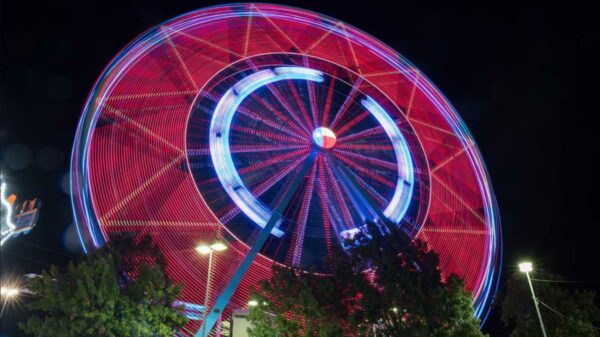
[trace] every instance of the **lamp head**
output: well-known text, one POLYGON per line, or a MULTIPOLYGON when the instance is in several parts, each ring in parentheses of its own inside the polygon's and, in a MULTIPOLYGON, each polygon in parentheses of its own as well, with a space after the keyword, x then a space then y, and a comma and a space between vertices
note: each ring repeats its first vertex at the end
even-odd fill
POLYGON ((522 272, 527 273, 532 271, 533 270, 532 263, 530 262, 521 262, 523 263, 519 263, 519 270, 522 272))
POLYGON ((211 253, 212 249, 209 246, 205 245, 199 245, 196 247, 196 251, 203 255, 207 255, 207 254, 211 253))
POLYGON ((219 252, 219 251, 223 251, 227 249, 227 247, 224 243, 220 242, 216 242, 212 244, 211 243, 210 248, 213 250, 219 252))
POLYGON ((7 287, 2 286, 1 288, 0 286, 0 295, 3 297, 11 298, 19 295, 20 294, 20 290, 19 288, 7 287))

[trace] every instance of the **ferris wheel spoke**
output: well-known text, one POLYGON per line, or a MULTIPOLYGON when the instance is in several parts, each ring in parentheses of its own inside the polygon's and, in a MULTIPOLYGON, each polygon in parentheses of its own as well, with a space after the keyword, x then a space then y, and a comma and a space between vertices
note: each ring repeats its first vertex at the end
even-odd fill
POLYGON ((310 151, 307 149, 301 149, 294 151, 288 152, 278 156, 271 157, 270 159, 257 163, 241 168, 237 171, 241 174, 247 174, 260 169, 265 168, 278 163, 284 162, 287 160, 293 159, 305 154, 310 151))
POLYGON ((194 89, 198 89, 198 86, 190 72, 188 67, 182 57, 174 42, 173 42, 169 32, 166 30, 166 26, 161 26, 161 30, 168 44, 175 55, 181 67, 189 81, 194 89))
POLYGON ((299 134, 310 135, 310 133, 306 127, 304 126, 303 122, 299 120, 297 115, 292 112, 291 107, 285 103, 281 103, 286 101, 284 99, 275 89, 268 85, 269 92, 273 95, 283 108, 287 110, 287 115, 290 115, 293 119, 293 121, 288 118, 284 114, 267 102, 261 97, 254 93, 250 96, 260 103, 278 118, 278 119, 287 124, 299 133, 299 134))
MULTIPOLYGON (((317 127, 319 123, 319 112, 316 105, 315 88, 313 81, 305 81, 307 82, 307 86, 309 98, 309 104, 311 109, 312 121, 313 128, 317 127)), ((305 67, 310 68, 309 62, 307 57, 303 57, 303 62, 305 67)))
POLYGON ((406 110, 406 118, 409 118, 410 114, 412 110, 415 94, 417 89, 420 78, 420 72, 417 70, 415 70, 415 77, 413 86, 411 92, 407 109, 406 110))
POLYGON ((258 196, 260 196, 284 178, 291 172, 297 168, 303 162, 307 159, 308 155, 307 153, 306 155, 297 160, 282 168, 274 175, 270 177, 263 182, 259 184, 251 190, 258 196))
POLYGON ((246 145, 231 145, 231 153, 254 153, 275 152, 284 151, 297 149, 301 148, 305 148, 309 147, 305 144, 291 145, 276 144, 272 145, 270 144, 266 145, 262 144, 250 144, 246 145))
POLYGON ((344 155, 364 163, 369 164, 375 165, 395 171, 398 169, 398 164, 396 163, 372 157, 368 157, 360 154, 343 150, 338 149, 334 149, 334 153, 335 152, 340 155, 344 155))
POLYGON ((334 152, 334 157, 347 166, 352 169, 359 173, 363 174, 375 180, 382 184, 391 188, 395 188, 396 184, 395 182, 392 182, 375 173, 372 168, 368 168, 358 164, 354 161, 344 157, 334 152))
POLYGON ((296 50, 300 52, 301 48, 274 22, 272 21, 270 17, 266 15, 263 11, 253 4, 251 5, 250 5, 256 12, 261 14, 261 16, 269 22, 281 35, 285 37, 285 38, 296 50))
MULTIPOLYGON (((309 129, 310 130, 314 129, 314 126, 308 113, 302 99, 299 94, 295 85, 292 81, 287 81, 287 84, 293 97, 296 104, 299 108, 301 113, 301 115, 304 120, 304 125, 306 125, 309 129)), ((309 83, 312 81, 308 81, 309 83)))
POLYGON ((183 161, 185 156, 183 153, 168 163, 155 173, 155 174, 148 178, 136 188, 127 195, 120 199, 120 201, 100 217, 103 221, 109 219, 117 213, 127 205, 132 200, 143 192, 163 175, 167 172, 175 167, 183 161))
POLYGON ((365 118, 371 114, 367 111, 363 111, 363 112, 355 116, 349 121, 345 123, 342 127, 336 130, 336 135, 341 135, 353 127, 365 118))
POLYGON ((367 191, 368 194, 382 207, 386 205, 388 201, 379 193, 378 194, 377 189, 370 185, 355 172, 353 170, 349 170, 352 175, 357 181, 360 186, 367 191))
MULTIPOLYGON (((289 129, 280 123, 276 123, 274 120, 270 120, 262 117, 255 112, 253 110, 243 106, 239 106, 237 110, 242 114, 248 117, 261 122, 271 127, 288 134, 298 139, 305 140, 306 137, 301 136, 307 132, 297 127, 295 123, 292 122, 271 105, 259 96, 254 93, 249 96, 249 97, 265 108, 276 116, 277 120, 281 121, 290 126, 293 130, 289 129)), ((215 103, 219 103, 219 98, 210 93, 202 91, 201 96, 207 98, 215 103)), ((207 110, 206 113, 212 113, 212 110, 207 110)))
POLYGON ((362 82, 362 78, 358 78, 352 87, 347 95, 345 100, 340 107, 336 113, 332 122, 329 126, 329 128, 334 129, 337 124, 341 119, 347 111, 352 102, 354 102, 355 95, 358 93, 358 89, 362 82))
POLYGON ((298 133, 299 129, 295 132, 287 128, 279 123, 274 122, 273 120, 262 117, 248 108, 240 106, 237 110, 242 114, 250 118, 260 122, 272 128, 276 129, 296 138, 303 140, 306 139, 301 136, 301 133, 298 133))
MULTIPOLYGON (((385 131, 381 125, 378 125, 378 126, 360 131, 346 135, 347 136, 339 137, 337 140, 338 143, 342 143, 349 142, 356 140, 362 140, 366 137, 377 135, 385 135, 385 131)), ((398 125, 398 122, 395 123, 398 125)))
POLYGON ((351 214, 343 194, 342 189, 337 180, 330 165, 329 161, 325 156, 324 161, 325 171, 327 174, 328 180, 331 186, 332 186, 333 194, 336 203, 344 221, 343 225, 345 230, 346 229, 354 227, 354 222, 351 214))
POLYGON ((165 145, 179 153, 183 153, 183 150, 165 139, 151 130, 147 127, 131 118, 127 116, 120 110, 114 108, 107 104, 104 105, 104 110, 118 117, 125 122, 130 125, 134 127, 153 140, 155 140, 165 145))
POLYGON ((278 183, 278 177, 282 177, 287 173, 291 172, 299 163, 306 159, 307 155, 288 158, 283 158, 283 155, 279 155, 280 160, 265 167, 254 168, 254 169, 244 173, 243 177, 249 187, 254 188, 258 186, 260 189, 265 188, 270 188, 272 183, 278 183), (266 180, 267 184, 263 185, 266 180), (268 180, 264 178, 268 176, 268 180))
POLYGON ((162 26, 163 29, 175 34, 183 36, 200 44, 204 46, 208 46, 210 48, 217 50, 233 55, 238 59, 242 58, 243 56, 236 52, 204 39, 189 34, 182 31, 169 26, 162 26))
POLYGON ((329 207, 328 196, 326 188, 326 183, 325 170, 323 162, 323 157, 319 156, 317 159, 317 168, 319 184, 317 193, 318 193, 321 210, 322 214, 323 224, 323 228, 325 235, 326 247, 328 252, 328 256, 332 256, 331 247, 331 237, 332 215, 329 207))
POLYGON ((457 134, 453 133, 453 132, 436 126, 430 123, 413 118, 409 118, 410 122, 424 126, 432 129, 446 134, 455 137, 457 137, 457 134))
POLYGON ((332 76, 328 87, 327 95, 323 109, 322 126, 328 125, 329 120, 332 101, 333 94, 335 85, 335 77, 332 76))
POLYGON ((287 143, 292 144, 307 144, 307 142, 302 140, 295 139, 288 136, 273 132, 257 130, 255 128, 240 126, 235 124, 231 126, 231 130, 234 131, 239 132, 257 137, 261 139, 287 143))
POLYGON ((357 58, 356 53, 354 49, 353 43, 349 36, 348 32, 344 23, 339 27, 341 27, 343 31, 350 50, 355 64, 353 65, 356 67, 356 71, 362 76, 362 71, 360 65, 360 63, 357 58))
POLYGON ((336 144, 337 149, 342 149, 361 152, 370 152, 389 151, 393 151, 394 149, 392 145, 383 145, 385 144, 380 145, 369 143, 355 143, 357 144, 349 143, 344 144, 336 144))
POLYGON ((470 145, 469 147, 465 146, 457 151, 446 159, 438 164, 431 168, 431 173, 433 173, 440 169, 451 162, 469 149, 470 145))
POLYGON ((130 94, 109 96, 106 100, 110 102, 117 101, 129 100, 144 99, 155 99, 165 97, 170 97, 183 96, 184 99, 188 98, 193 100, 193 95, 197 94, 196 90, 181 90, 183 91, 160 92, 156 92, 137 94, 130 94))
POLYGON ((292 236, 292 244, 293 248, 290 250, 291 256, 291 264, 295 266, 300 265, 301 261, 304 240, 309 210, 312 199, 316 177, 316 166, 314 162, 312 164, 311 170, 308 176, 308 183, 305 190, 300 207, 300 210, 297 217, 297 221, 292 236))
POLYGON ((319 112, 316 105, 315 90, 314 83, 311 81, 307 81, 311 111, 312 116, 313 120, 313 127, 317 127, 319 123, 319 112))
POLYGON ((246 57, 248 54, 248 50, 250 39, 250 34, 252 26, 252 20, 253 16, 251 13, 248 17, 246 25, 245 37, 244 40, 243 57, 246 57))
POLYGON ((449 193, 464 207, 472 214, 484 225, 486 224, 485 218, 482 215, 482 214, 477 211, 470 206, 460 195, 445 183, 434 173, 430 175, 449 193))
MULTIPOLYGON (((374 187, 362 178, 356 169, 351 167, 348 167, 347 171, 355 178, 357 182, 362 188, 366 190, 369 195, 376 201, 379 206, 383 206, 387 204, 388 200, 378 192, 379 188, 374 187)), ((338 163, 341 165, 346 165, 343 163, 338 163)), ((335 161, 340 159, 334 158, 335 161)))
MULTIPOLYGON (((270 176, 269 178, 255 186, 251 188, 252 194, 258 198, 278 183, 294 170, 298 168, 300 164, 304 162, 307 158, 309 154, 295 161, 281 169, 274 175, 270 176)), ((223 210, 219 210, 220 213, 224 213, 222 217, 220 217, 221 221, 227 222, 242 211, 234 204, 230 204, 223 210)))

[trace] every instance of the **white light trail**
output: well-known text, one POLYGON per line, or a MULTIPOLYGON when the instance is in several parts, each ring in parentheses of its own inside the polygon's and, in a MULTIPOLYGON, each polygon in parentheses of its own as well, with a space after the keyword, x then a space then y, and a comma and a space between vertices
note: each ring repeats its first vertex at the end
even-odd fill
POLYGON ((5 216, 5 221, 1 223, 0 230, 0 246, 2 246, 13 234, 16 227, 12 221, 12 205, 8 201, 6 195, 6 183, 2 181, 0 187, 0 199, 1 205, 6 208, 6 212, 2 212, 5 216))

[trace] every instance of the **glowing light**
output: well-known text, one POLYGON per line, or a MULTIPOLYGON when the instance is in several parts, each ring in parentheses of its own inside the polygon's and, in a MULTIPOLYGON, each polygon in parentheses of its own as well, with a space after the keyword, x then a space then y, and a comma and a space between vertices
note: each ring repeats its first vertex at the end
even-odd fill
MULTIPOLYGON (((254 91, 261 87, 274 82, 290 79, 323 82, 323 74, 319 71, 301 67, 278 67, 273 70, 269 69, 262 70, 249 75, 239 81, 226 91, 218 103, 211 119, 209 143, 211 156, 216 173, 225 191, 238 207, 255 223, 264 228, 271 216, 271 211, 262 203, 256 199, 244 184, 235 167, 231 153, 229 141, 230 128, 234 115, 242 101, 254 91)), ((270 233, 281 238, 284 233, 276 227, 280 226, 280 221, 270 233)))
POLYGON ((218 252, 223 251, 227 249, 227 247, 224 243, 220 242, 215 242, 215 243, 208 245, 202 244, 197 246, 196 249, 200 254, 206 255, 210 253, 215 251, 218 252))
POLYGON ((215 251, 223 251, 227 249, 227 247, 224 243, 218 242, 211 245, 210 248, 215 251))
POLYGON ((389 204, 384 211, 383 214, 391 220, 398 223, 402 220, 409 206, 413 191, 414 179, 414 171, 413 164, 408 145, 405 139, 396 124, 385 110, 374 100, 369 95, 365 99, 361 100, 361 105, 371 113, 377 120, 383 128, 391 142, 395 153, 398 166, 398 178, 394 194, 389 204))
POLYGON ((320 71, 308 68, 302 67, 278 67, 273 70, 278 75, 294 75, 307 76, 311 78, 321 78, 321 80, 317 80, 317 82, 322 81, 322 77, 323 73, 320 71))
POLYGON ((196 249, 198 252, 204 255, 209 254, 212 250, 209 246, 203 245, 199 245, 201 246, 197 246, 196 249))
POLYGON ((248 302, 248 306, 253 307, 259 306, 257 305, 259 304, 257 300, 251 300, 248 302))
POLYGON ((333 131, 325 127, 319 127, 314 130, 312 136, 313 140, 319 147, 327 149, 331 148, 335 145, 336 141, 336 136, 333 131))
POLYGON ((533 269, 532 263, 530 262, 521 262, 523 263, 519 263, 519 270, 522 272, 527 273, 532 271, 533 269))
POLYGON ((9 298, 14 297, 19 295, 21 291, 19 288, 7 287, 3 287, 0 287, 0 295, 9 298))
POLYGON ((2 182, 0 185, 0 201, 2 205, 6 208, 5 217, 5 222, 6 226, 1 228, 1 233, 0 246, 4 244, 14 233, 16 227, 12 220, 12 205, 8 201, 6 195, 6 183, 2 182))

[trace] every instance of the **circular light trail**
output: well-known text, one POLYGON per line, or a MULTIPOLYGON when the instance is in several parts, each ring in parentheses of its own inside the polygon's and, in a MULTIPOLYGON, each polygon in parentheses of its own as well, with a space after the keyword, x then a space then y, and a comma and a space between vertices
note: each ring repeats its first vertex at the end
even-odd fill
MULTIPOLYGON (((310 11, 270 4, 235 4, 202 9, 179 16, 148 30, 118 53, 99 77, 85 105, 73 147, 71 180, 72 200, 80 240, 88 251, 122 236, 150 234, 166 257, 168 276, 186 286, 180 299, 190 317, 202 317, 207 263, 194 249, 202 242, 226 241, 228 248, 216 257, 209 303, 214 305, 270 220, 279 208, 278 220, 243 277, 224 313, 248 306, 250 288, 270 276, 272 263, 327 272, 321 261, 338 246, 351 251, 355 234, 363 229, 365 221, 383 217, 415 239, 420 239, 439 254, 442 275, 458 274, 472 294, 477 317, 485 318, 499 278, 501 239, 499 216, 489 177, 475 141, 450 103, 426 76, 396 52, 373 37, 345 23, 310 11), (289 196, 289 205, 279 206, 289 196)), ((200 321, 192 320, 185 329, 198 332, 200 321)))

